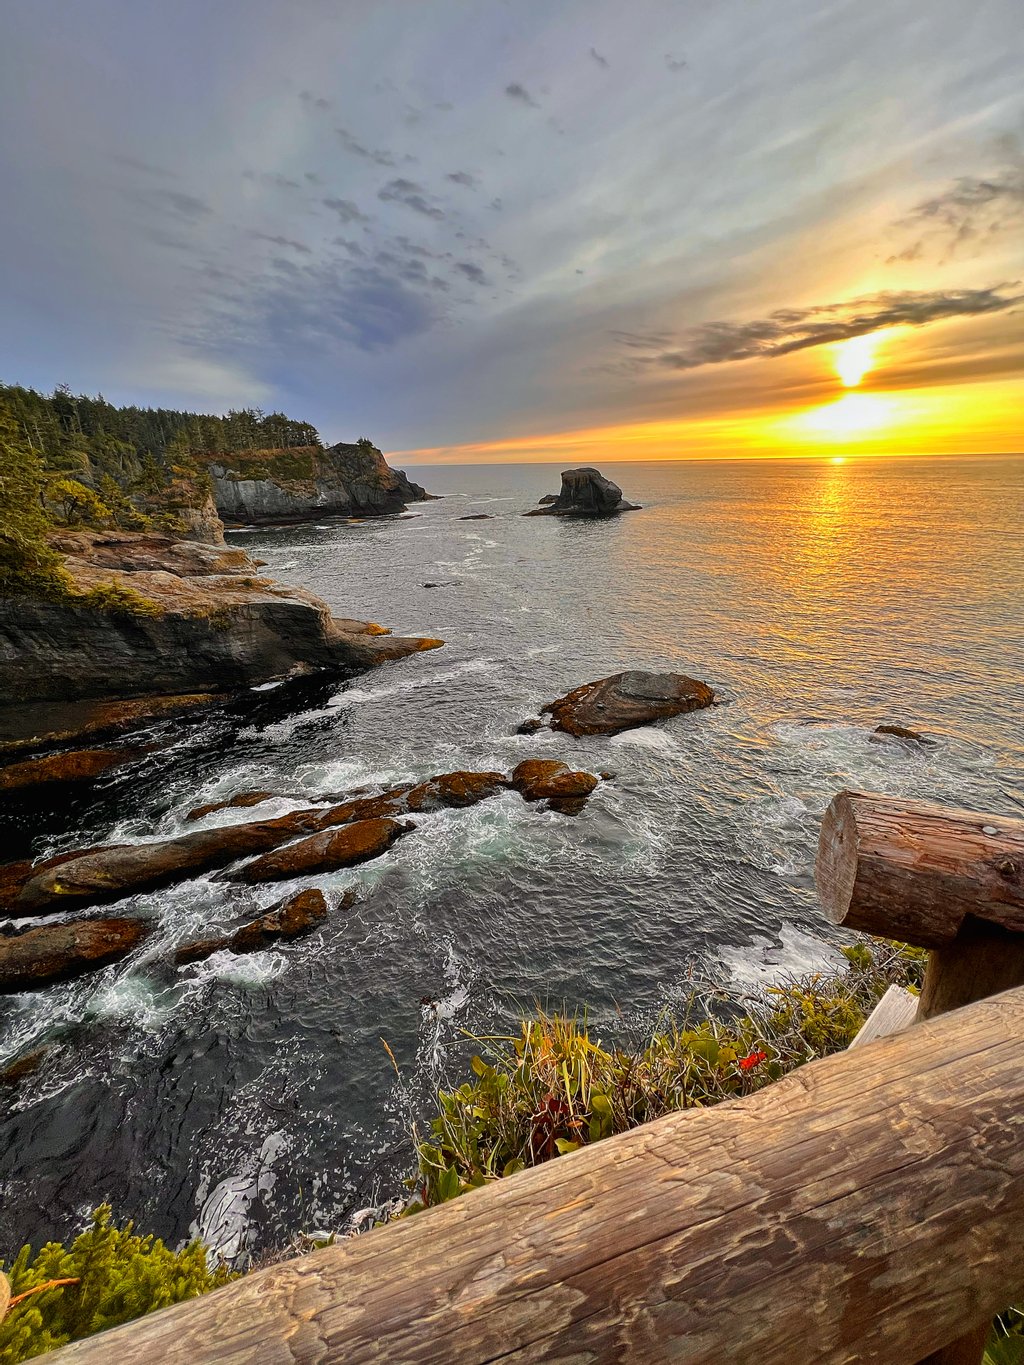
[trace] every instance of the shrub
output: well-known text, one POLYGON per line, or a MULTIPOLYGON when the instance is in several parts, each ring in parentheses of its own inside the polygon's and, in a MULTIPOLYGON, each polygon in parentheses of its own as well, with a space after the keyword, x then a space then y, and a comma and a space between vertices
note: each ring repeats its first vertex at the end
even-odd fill
POLYGON ((76 479, 61 476, 52 478, 46 483, 45 498, 50 506, 54 507, 60 520, 67 526, 82 524, 100 526, 110 521, 111 511, 94 490, 76 479))
POLYGON ((428 1139, 416 1142, 418 1170, 407 1214, 440 1203, 497 1178, 540 1163, 681 1108, 708 1105, 754 1091, 807 1061, 846 1048, 890 983, 920 986, 924 953, 879 941, 846 949, 847 969, 833 977, 820 975, 769 990, 747 1013, 723 1020, 720 993, 691 997, 683 1021, 665 1018, 639 1052, 606 1048, 591 1038, 586 1017, 539 1014, 523 1022, 519 1038, 483 1039, 485 1055, 471 1058, 474 1077, 453 1091, 438 1093, 440 1112, 431 1124, 428 1139))
POLYGON ((32 1248, 26 1244, 6 1270, 11 1286, 12 1304, 0 1325, 0 1365, 12 1365, 168 1305, 201 1295, 236 1278, 224 1265, 209 1269, 206 1248, 196 1240, 174 1253, 157 1238, 135 1236, 130 1220, 120 1228, 113 1222, 111 1207, 105 1203, 93 1211, 90 1227, 68 1246, 57 1242, 46 1243, 33 1258, 32 1248))
POLYGON ((152 618, 163 614, 163 608, 156 602, 146 597, 133 588, 114 579, 85 591, 73 594, 78 604, 114 615, 152 618))

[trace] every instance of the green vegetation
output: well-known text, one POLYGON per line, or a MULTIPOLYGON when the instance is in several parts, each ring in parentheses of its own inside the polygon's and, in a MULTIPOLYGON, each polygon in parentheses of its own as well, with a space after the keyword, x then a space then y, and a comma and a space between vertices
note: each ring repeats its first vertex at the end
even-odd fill
POLYGON ((116 580, 111 580, 85 591, 73 593, 72 599, 76 604, 118 616, 155 617, 163 615, 163 608, 156 602, 146 597, 133 588, 116 580))
POLYGON ((2 1267, 11 1283, 11 1304, 0 1325, 0 1365, 12 1365, 168 1305, 201 1295, 236 1277, 224 1266, 209 1269, 206 1248, 196 1240, 177 1253, 170 1250, 158 1239, 134 1235, 131 1221, 118 1228, 109 1205, 101 1205, 92 1214, 91 1226, 68 1247, 61 1243, 46 1243, 34 1257, 30 1246, 25 1245, 9 1267, 2 1267))
POLYGON ((233 456, 231 462, 231 476, 237 480, 256 480, 270 478, 283 483, 308 483, 315 479, 317 472, 317 457, 319 446, 302 449, 292 449, 280 451, 256 451, 233 456))
MULTIPOLYGON (((744 1013, 720 991, 693 992, 683 1020, 664 1019, 638 1050, 610 1049, 591 1039, 585 1019, 540 1013, 522 1023, 519 1038, 474 1039, 488 1055, 472 1057, 473 1080, 438 1096, 440 1110, 427 1140, 417 1141, 418 1167, 406 1215, 680 1108, 703 1106, 755 1091, 814 1058, 845 1049, 890 983, 919 989, 926 954, 918 950, 876 940, 845 949, 846 969, 771 989, 744 1013)), ((175 1253, 154 1238, 134 1236, 131 1222, 116 1228, 105 1204, 92 1215, 92 1226, 68 1247, 49 1242, 35 1257, 26 1245, 6 1272, 11 1280, 12 1306, 0 1323, 0 1365, 12 1365, 74 1340, 221 1286, 235 1277, 224 1265, 210 1271, 205 1250, 198 1241, 175 1253)), ((995 1319, 984 1365, 1024 1365, 1024 1308, 1011 1308, 995 1319)), ((311 1250, 330 1241, 299 1238, 284 1255, 311 1250)), ((280 1254, 263 1258, 263 1266, 282 1260, 280 1254)))
POLYGON ((71 583, 62 566, 62 559, 49 545, 47 538, 51 523, 42 501, 46 477, 41 459, 28 445, 12 418, 0 406, 0 595, 30 595, 52 600, 65 595, 71 583))
MULTIPOLYGON (((166 409, 116 407, 101 397, 76 396, 64 385, 48 396, 20 386, 0 385, 0 595, 64 599, 73 591, 70 579, 48 538, 55 527, 116 528, 139 531, 151 528, 180 535, 187 532, 190 509, 201 508, 213 489, 205 462, 221 452, 260 468, 260 451, 280 463, 280 477, 300 480, 313 478, 320 439, 315 428, 277 413, 265 414, 258 409, 233 410, 223 417, 166 409)), ((100 608, 144 614, 138 593, 129 601, 122 591, 117 601, 105 587, 77 597, 100 608)))
POLYGON ((717 991, 710 1000, 694 994, 682 1020, 665 1018, 639 1051, 606 1048, 591 1038, 586 1019, 541 1013, 523 1022, 519 1038, 485 1039, 484 1055, 471 1058, 474 1077, 452 1092, 439 1092, 440 1113, 431 1124, 428 1138, 417 1142, 418 1171, 406 1213, 414 1213, 487 1183, 679 1109, 710 1104, 752 1092, 812 1059, 845 1049, 890 983, 919 987, 925 954, 919 950, 880 942, 846 948, 847 968, 835 976, 817 975, 800 982, 771 989, 747 1014, 738 1014, 717 991))

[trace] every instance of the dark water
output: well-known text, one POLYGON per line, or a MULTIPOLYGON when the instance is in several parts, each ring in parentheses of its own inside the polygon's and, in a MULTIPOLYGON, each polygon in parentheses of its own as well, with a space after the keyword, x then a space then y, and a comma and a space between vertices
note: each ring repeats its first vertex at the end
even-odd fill
POLYGON ((0 1064, 39 1039, 60 1040, 43 1070, 17 1092, 0 1124, 0 1251, 67 1230, 102 1196, 169 1239, 199 1228, 231 1250, 279 1245, 295 1231, 342 1227, 355 1211, 394 1195, 409 1159, 408 1125, 439 1078, 461 1075, 462 1030, 506 1030, 530 1003, 585 1005, 600 1037, 626 1038, 681 996, 694 958, 741 988, 826 960, 832 935, 815 908, 811 869, 820 812, 843 786, 885 790, 1014 815, 1024 811, 1024 546, 1024 461, 664 464, 606 468, 645 509, 606 523, 573 523, 518 515, 558 483, 555 466, 422 468, 414 476, 446 499, 416 508, 415 519, 240 533, 231 538, 269 561, 268 573, 317 591, 339 612, 446 639, 448 647, 343 683, 314 684, 297 700, 262 691, 244 708, 163 729, 173 746, 103 783, 67 824, 34 810, 7 832, 41 853, 87 840, 160 837, 180 831, 188 808, 258 786, 305 794, 416 779, 453 768, 504 769, 535 753, 617 773, 576 821, 534 809, 510 794, 468 810, 429 815, 385 860, 315 881, 333 896, 355 885, 361 900, 309 939, 243 959, 218 958, 176 972, 160 964, 172 942, 269 905, 292 885, 228 891, 206 878, 119 907, 157 921, 157 935, 130 961, 75 984, 0 1001, 0 1064), (628 667, 683 670, 710 681, 729 705, 610 739, 513 735, 516 723, 571 686, 628 667), (888 720, 924 727, 939 743, 921 752, 869 740, 873 726, 888 720))

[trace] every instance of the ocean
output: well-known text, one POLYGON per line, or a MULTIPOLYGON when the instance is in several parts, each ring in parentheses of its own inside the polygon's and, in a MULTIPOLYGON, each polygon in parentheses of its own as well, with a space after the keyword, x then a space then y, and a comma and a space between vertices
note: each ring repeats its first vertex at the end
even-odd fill
MULTIPOLYGON (((59 1044, 43 1070, 0 1101, 0 1254, 71 1231, 100 1199, 173 1243, 200 1231, 231 1256, 262 1255, 299 1233, 345 1229, 400 1191, 411 1162, 410 1127, 429 1116, 433 1091, 464 1078, 473 1036, 508 1034, 533 1007, 585 1012, 593 1035, 610 1042, 635 1041, 686 997, 695 974, 742 995, 834 961, 840 936, 817 911, 812 872, 820 814, 843 787, 882 791, 1016 816, 1024 812, 1024 459, 635 463, 601 466, 643 510, 596 523, 521 516, 559 484, 557 465, 415 467, 409 475, 443 498, 411 507, 407 518, 240 531, 228 539, 267 561, 267 573, 320 594, 339 615, 380 620, 400 633, 440 636, 447 646, 353 678, 256 692, 243 704, 153 728, 163 746, 138 766, 106 776, 72 808, 5 817, 10 856, 182 833, 189 808, 258 787, 283 793, 258 815, 294 810, 308 795, 411 780, 454 769, 504 769, 535 754, 614 773, 575 820, 536 809, 511 792, 471 808, 415 817, 419 828, 376 863, 314 880, 334 899, 353 886, 360 899, 307 940, 176 970, 164 964, 170 944, 274 903, 292 884, 233 889, 206 877, 122 905, 157 921, 157 932, 126 963, 44 992, 0 999, 0 1064, 46 1039, 59 1044), (515 734, 517 724, 571 687, 628 668, 682 671, 712 684, 720 706, 610 738, 515 734), (887 721, 922 729, 936 743, 920 748, 872 736, 887 721)), ((238 809, 207 818, 206 824, 252 817, 238 809)))

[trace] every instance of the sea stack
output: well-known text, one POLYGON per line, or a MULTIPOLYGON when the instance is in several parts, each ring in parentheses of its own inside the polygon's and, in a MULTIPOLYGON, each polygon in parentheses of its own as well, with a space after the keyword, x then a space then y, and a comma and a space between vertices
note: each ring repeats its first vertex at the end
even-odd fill
POLYGON ((625 501, 620 487, 590 466, 561 471, 562 486, 559 495, 545 495, 538 506, 524 514, 530 516, 558 516, 592 518, 608 517, 629 510, 640 510, 638 506, 625 501))

